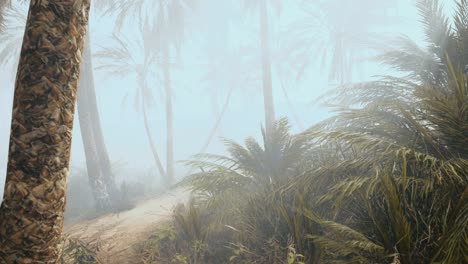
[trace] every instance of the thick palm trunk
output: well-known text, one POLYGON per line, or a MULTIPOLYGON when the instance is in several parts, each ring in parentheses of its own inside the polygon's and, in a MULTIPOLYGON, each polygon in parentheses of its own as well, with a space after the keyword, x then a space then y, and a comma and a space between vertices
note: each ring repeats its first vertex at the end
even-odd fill
POLYGON ((275 115, 273 93, 272 86, 271 63, 270 47, 269 40, 268 17, 267 9, 266 0, 262 0, 260 4, 260 22, 261 38, 262 60, 262 74, 263 94, 264 98, 265 120, 265 125, 267 138, 269 138, 269 135, 275 120, 275 115))
POLYGON ((173 118, 172 95, 172 90, 170 78, 169 48, 167 45, 163 50, 163 61, 164 65, 163 69, 164 81, 164 85, 166 96, 166 149, 166 176, 168 183, 172 183, 174 179, 174 164, 173 141, 173 118))
POLYGON ((88 20, 90 0, 72 1, 47 1, 31 0, 18 69, 14 97, 6 183, 3 202, 0 208, 0 263, 55 263, 59 252, 58 246, 61 239, 65 201, 66 179, 68 172, 76 92, 82 48, 88 20))
POLYGON ((142 93, 142 108, 144 121, 145 129, 150 146, 156 166, 162 178, 166 178, 166 173, 160 160, 156 147, 152 138, 152 135, 150 129, 146 110, 146 106, 144 93, 142 93))
MULTIPOLYGON (((91 127, 94 140, 94 146, 97 153, 97 157, 99 161, 98 166, 102 175, 102 179, 105 184, 109 194, 111 201, 117 201, 118 197, 118 190, 116 186, 109 157, 105 143, 100 120, 95 90, 91 48, 90 36, 89 34, 85 41, 85 45, 83 57, 83 62, 86 66, 83 73, 81 74, 86 75, 86 82, 82 83, 87 85, 80 86, 80 90, 85 90, 85 94, 84 98, 78 97, 78 106, 82 103, 86 104, 84 111, 86 111, 90 118, 85 120, 90 122, 89 126, 91 127)), ((81 117, 81 112, 78 113, 81 117)))
POLYGON ((101 211, 110 209, 111 205, 109 194, 105 184, 103 175, 100 168, 100 160, 97 150, 96 139, 93 127, 92 117, 93 113, 90 108, 89 93, 90 89, 93 85, 92 72, 92 67, 90 63, 91 57, 89 41, 89 35, 86 40, 83 55, 83 62, 81 65, 81 72, 78 84, 78 114, 83 144, 85 153, 88 178, 95 202, 96 209, 101 211))

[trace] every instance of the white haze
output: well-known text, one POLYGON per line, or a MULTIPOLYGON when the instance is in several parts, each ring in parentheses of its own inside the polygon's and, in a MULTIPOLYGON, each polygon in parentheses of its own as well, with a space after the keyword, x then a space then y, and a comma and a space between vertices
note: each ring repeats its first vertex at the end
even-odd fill
MULTIPOLYGON (((240 142, 248 136, 259 137, 264 117, 261 88, 259 30, 257 15, 244 11, 239 1, 219 0, 205 0, 201 6, 188 17, 187 33, 181 47, 180 60, 172 72, 172 84, 174 91, 174 124, 175 160, 184 160, 200 151, 222 106, 230 85, 234 85, 231 101, 216 137, 211 143, 206 152, 221 153, 225 150, 218 137, 230 138, 240 142), (219 72, 211 76, 212 80, 204 80, 204 76, 212 67, 219 72), (210 62, 219 61, 210 67, 210 62)), ((135 111, 131 97, 123 104, 126 93, 137 87, 135 76, 109 77, 104 71, 94 70, 98 104, 105 138, 110 157, 121 172, 137 174, 153 171, 157 176, 152 156, 146 137, 141 113, 135 111)), ((290 119, 293 131, 298 132, 331 114, 314 100, 337 83, 328 80, 328 69, 323 69, 317 60, 319 51, 311 51, 311 63, 300 80, 296 80, 297 71, 282 57, 273 57, 273 86, 277 118, 286 116, 290 119), (281 70, 284 84, 293 109, 285 98, 277 70, 281 70)), ((386 11, 393 16, 386 26, 376 24, 368 28, 386 43, 386 37, 407 34, 421 44, 422 34, 413 0, 367 0, 368 3, 385 2, 396 3, 395 7, 386 11)), ((3 184, 5 179, 16 60, 0 67, 0 179, 0 194, 3 194, 3 184)), ((299 0, 284 0, 279 16, 270 9, 270 40, 272 44, 272 54, 289 55, 278 53, 277 47, 282 47, 291 40, 291 32, 304 17, 299 0)), ((152 86, 155 101, 149 112, 151 128, 161 159, 165 161, 165 131, 164 94, 161 85, 155 82, 152 86)), ((114 18, 93 9, 90 19, 90 31, 94 52, 113 45, 109 39, 114 29, 114 18)), ((375 75, 389 72, 370 59, 377 54, 362 46, 359 54, 366 54, 358 62, 360 67, 353 75, 352 82, 369 80, 375 75)), ((85 168, 85 161, 77 114, 74 121, 71 169, 85 168)), ((367 4, 357 5, 363 1, 347 0, 340 1, 332 0, 340 3, 341 9, 332 9, 335 16, 347 13, 355 14, 351 20, 362 19, 367 4)), ((121 33, 128 38, 135 37, 135 27, 125 24, 121 33)), ((176 175, 181 178, 188 170, 181 165, 176 163, 176 175)), ((16 33, 18 42, 16 46, 20 50, 22 31, 16 33)), ((317 31, 324 32, 330 29, 324 26, 317 31)), ((140 50, 134 49, 135 54, 143 56, 140 50)), ((19 9, 26 13, 27 5, 19 9)))

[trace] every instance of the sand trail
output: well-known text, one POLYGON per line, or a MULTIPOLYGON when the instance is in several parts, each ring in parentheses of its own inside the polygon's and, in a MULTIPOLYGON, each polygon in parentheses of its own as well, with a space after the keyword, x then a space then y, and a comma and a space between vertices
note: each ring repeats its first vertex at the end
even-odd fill
POLYGON ((126 264, 141 263, 135 256, 135 246, 148 238, 152 231, 162 222, 170 219, 173 207, 179 203, 186 203, 189 198, 189 192, 182 189, 176 189, 162 194, 157 197, 138 203, 133 209, 123 212, 105 215, 95 219, 80 222, 69 226, 65 226, 64 233, 72 238, 79 240, 89 248, 97 250, 99 260, 105 264, 126 264))

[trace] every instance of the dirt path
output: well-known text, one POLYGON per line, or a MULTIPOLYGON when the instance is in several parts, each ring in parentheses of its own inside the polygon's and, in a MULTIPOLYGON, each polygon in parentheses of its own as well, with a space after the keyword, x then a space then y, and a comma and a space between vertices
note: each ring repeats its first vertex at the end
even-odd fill
POLYGON ((148 237, 158 224, 166 220, 170 219, 172 208, 179 203, 184 203, 188 201, 189 197, 189 192, 180 189, 177 189, 140 203, 134 209, 116 214, 105 215, 99 218, 82 222, 69 226, 65 226, 65 233, 71 237, 80 240, 91 248, 100 250, 98 252, 99 260, 104 263, 117 264, 128 264, 139 263, 134 257, 134 247, 148 237))

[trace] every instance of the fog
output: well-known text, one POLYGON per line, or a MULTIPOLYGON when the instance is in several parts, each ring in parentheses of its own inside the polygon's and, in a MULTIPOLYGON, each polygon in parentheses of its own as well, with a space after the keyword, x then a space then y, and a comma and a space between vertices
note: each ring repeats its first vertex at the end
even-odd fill
MULTIPOLYGON (((463 113, 458 115, 452 96, 458 94, 463 108, 468 67, 457 45, 466 43, 466 34, 438 35, 441 28, 430 29, 436 23, 451 25, 447 31, 467 26, 468 10, 455 12, 468 2, 440 1, 442 8, 439 15, 436 5, 425 7, 422 0, 138 0, 124 1, 92 0, 78 88, 73 128, 64 233, 82 241, 100 232, 102 222, 114 223, 121 228, 107 235, 113 239, 122 232, 122 247, 140 240, 151 225, 172 218, 172 225, 160 226, 159 243, 169 237, 180 255, 190 256, 176 263, 216 263, 217 259, 235 259, 231 254, 244 254, 245 262, 261 259, 258 263, 283 263, 260 257, 275 254, 278 248, 287 254, 288 263, 309 263, 315 256, 316 242, 327 244, 332 229, 348 225, 362 233, 337 232, 338 240, 350 235, 351 246, 369 245, 380 239, 380 229, 361 229, 363 221, 386 227, 390 223, 407 231, 412 224, 426 223, 424 217, 411 214, 430 208, 428 215, 456 215, 442 203, 463 205, 462 189, 466 194, 466 175, 457 176, 466 167, 466 152, 463 148, 463 113), (454 177, 444 201, 432 212, 433 204, 416 207, 434 198, 400 202, 437 187, 426 175, 439 179, 454 177), (211 249, 192 254, 192 243, 200 241, 211 249), (212 235, 186 235, 201 225, 212 235), (447 169, 433 169, 440 163, 465 160, 447 169), (249 242, 256 255, 248 255, 243 238, 251 235, 249 242), (377 223, 373 215, 387 215, 390 221, 377 223), (395 93, 394 97, 376 89, 376 84, 395 93), (340 204, 347 194, 350 198, 340 214, 340 204), (393 214, 411 219, 406 222, 394 219, 393 214), (370 187, 358 195, 353 192, 366 185, 370 187), (352 98, 332 97, 338 91, 352 98), (381 57, 391 50, 394 58, 381 57), (205 262, 212 249, 216 256, 205 262), (443 15, 448 17, 447 21, 432 18, 443 15), (354 173, 363 178, 353 183, 354 173), (316 225, 324 230, 313 234, 316 225), (280 234, 269 241, 268 234, 280 234), (84 220, 90 220, 89 226, 83 227, 84 220), (456 86, 457 93, 446 92, 456 86), (341 225, 328 226, 334 220, 341 225), (222 247, 218 240, 230 244, 222 247), (373 183, 380 175, 383 180, 373 183)), ((0 37, 0 198, 3 194, 6 179, 14 87, 28 7, 24 1, 12 1, 9 7, 1 10, 5 19, 0 37)), ((375 243, 376 252, 387 250, 378 257, 369 257, 374 263, 394 255, 393 263, 408 263, 400 247, 409 236, 395 233, 396 242, 390 247, 384 242, 375 243)), ((414 230, 429 229, 427 252, 448 234, 432 238, 431 230, 445 231, 450 228, 435 228, 432 220, 414 230)), ((163 253, 175 251, 168 247, 158 253, 158 263, 168 263, 163 253)), ((419 252, 420 237, 412 237, 411 252, 419 252)), ((341 259, 348 261, 369 248, 359 249, 341 259)), ((94 242, 86 241, 88 248, 93 245, 97 257, 104 251, 94 242)), ((121 255, 102 263, 120 263, 121 255)), ((437 224, 452 223, 444 219, 437 224)))
MULTIPOLYGON (((293 131, 297 132, 329 116, 328 110, 315 99, 341 81, 352 82, 370 80, 373 76, 389 72, 375 61, 376 49, 392 40, 389 36, 408 35, 419 42, 422 38, 413 1, 320 1, 325 8, 319 12, 303 1, 282 1, 276 10, 269 10, 273 87, 276 116, 290 118, 293 131), (348 43, 344 50, 356 58, 349 62, 348 75, 340 80, 333 75, 333 46, 338 30, 344 30, 348 43), (321 17, 311 18, 312 12, 317 12, 321 17)), ((193 7, 186 6, 183 28, 184 34, 179 44, 179 51, 172 54, 171 84, 173 88, 174 130, 174 160, 184 160, 202 150, 222 110, 228 95, 232 93, 218 128, 206 151, 210 153, 221 153, 225 150, 219 138, 227 138, 241 141, 248 136, 260 137, 260 128, 264 121, 260 60, 261 56, 258 17, 248 5, 239 1, 205 1, 193 7)), ((136 111, 135 98, 138 88, 138 79, 132 71, 111 75, 103 68, 94 70, 97 99, 105 142, 112 162, 129 172, 127 178, 156 169, 145 133, 141 110, 136 111)), ((7 22, 7 37, 0 38, 3 58, 0 76, 2 87, 0 91, 0 181, 4 182, 8 150, 8 139, 16 65, 19 55, 27 5, 14 3, 16 10, 7 22)), ((151 38, 150 34, 138 31, 139 18, 134 14, 127 18, 119 33, 115 27, 116 15, 106 11, 106 7, 93 7, 90 17, 90 32, 93 55, 113 47, 112 34, 117 34, 130 43, 133 57, 143 61, 144 52, 135 43, 141 40, 141 33, 151 38)), ((162 160, 165 160, 165 136, 164 91, 158 69, 154 69, 150 87, 152 101, 148 109, 149 122, 155 143, 162 160)), ((85 168, 85 159, 78 118, 75 114, 71 160, 71 169, 85 168)), ((182 178, 188 169, 176 162, 176 176, 182 178)), ((95 68, 102 66, 98 57, 93 57, 95 68)), ((145 3, 147 10, 154 8, 151 4, 145 3)), ((151 16, 155 11, 145 15, 151 16)))
MULTIPOLYGON (((175 25, 169 23, 167 36, 170 47, 170 82, 173 92, 173 129, 175 168, 175 178, 183 178, 189 171, 181 162, 200 152, 223 154, 225 150, 221 139, 226 138, 241 142, 247 137, 261 138, 260 128, 264 126, 264 116, 259 18, 253 2, 204 0, 193 4, 182 4, 180 14, 174 15, 175 25)), ((380 65, 376 58, 397 36, 408 35, 418 44, 424 39, 417 18, 418 14, 413 2, 405 0, 393 1, 321 1, 316 5, 303 1, 290 1, 276 2, 268 11, 269 39, 271 47, 272 83, 276 118, 287 117, 290 121, 293 132, 298 132, 330 116, 329 109, 316 99, 338 84, 353 83, 371 80, 377 75, 387 74, 393 71, 380 65)), ((145 130, 137 69, 145 64, 145 45, 158 42, 154 29, 142 24, 155 19, 159 7, 150 1, 137 1, 145 12, 130 9, 122 20, 119 16, 120 9, 99 1, 91 10, 89 32, 93 59, 96 95, 104 139, 118 181, 139 181, 142 175, 154 175, 156 184, 160 183, 161 177, 157 171, 145 130), (106 52, 120 47, 115 37, 125 44, 132 59, 124 58, 106 57, 106 52)), ((0 192, 2 192, 7 160, 9 132, 15 75, 24 26, 27 5, 13 2, 14 9, 7 13, 7 28, 1 38, 0 110, 0 192)), ((145 92, 149 129, 164 167, 166 162, 166 140, 165 95, 161 64, 149 69, 143 78, 147 85, 145 92)), ((71 160, 71 173, 87 170, 78 114, 75 114, 71 160)), ((449 12, 454 8, 449 0, 445 9, 449 12)))

